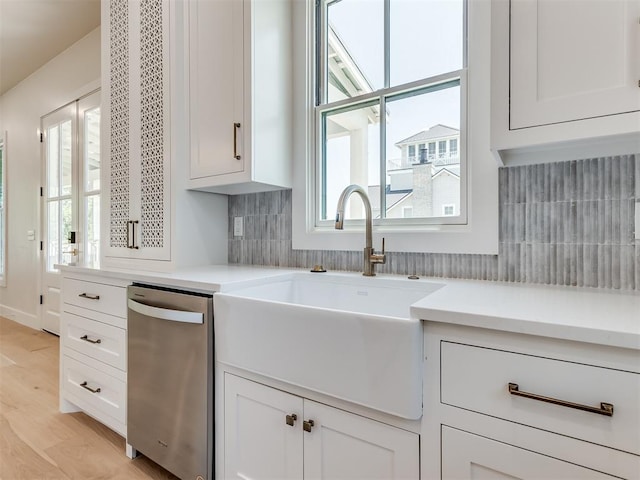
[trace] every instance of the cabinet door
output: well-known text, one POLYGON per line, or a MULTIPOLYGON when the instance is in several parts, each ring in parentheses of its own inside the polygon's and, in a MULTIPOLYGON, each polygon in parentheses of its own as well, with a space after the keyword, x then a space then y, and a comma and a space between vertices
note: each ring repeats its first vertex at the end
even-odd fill
POLYGON ((640 110, 640 89, 638 85, 640 78, 640 29, 637 24, 640 13, 640 0, 595 0, 586 2, 582 0, 511 0, 511 15, 510 93, 511 97, 510 128, 514 129, 624 113, 640 110))
POLYGON ((583 467, 540 454, 459 430, 442 426, 442 479, 510 480, 519 479, 609 479, 617 478, 583 467))
POLYGON ((103 209, 105 238, 104 249, 106 257, 117 257, 162 260, 170 259, 170 110, 170 64, 169 60, 170 20, 170 3, 166 0, 116 0, 102 3, 102 17, 110 21, 103 29, 103 82, 105 86, 103 105, 102 155, 106 163, 105 173, 106 197, 103 209))
POLYGON ((303 402, 301 398, 230 374, 225 374, 225 402, 224 406, 225 436, 224 442, 225 452, 224 479, 301 479, 303 475, 303 445, 301 424, 302 420, 303 402), (296 416, 296 420, 290 419, 291 425, 287 424, 287 416, 296 416))
POLYGON ((317 479, 338 479, 342 480, 357 479, 412 479, 417 480, 419 476, 419 435, 366 418, 307 400, 305 400, 304 413, 304 421, 313 420, 314 424, 310 432, 304 433, 304 480, 317 479))
POLYGON ((246 126, 243 118, 244 72, 243 36, 244 28, 243 0, 195 0, 187 3, 189 24, 189 98, 191 179, 241 172, 247 159, 242 147, 246 126))

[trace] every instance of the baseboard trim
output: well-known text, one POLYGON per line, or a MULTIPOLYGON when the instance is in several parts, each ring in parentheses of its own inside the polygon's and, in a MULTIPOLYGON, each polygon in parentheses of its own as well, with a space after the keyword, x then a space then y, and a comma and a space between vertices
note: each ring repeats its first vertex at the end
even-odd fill
POLYGON ((2 316, 16 322, 28 327, 38 330, 40 330, 40 323, 37 315, 24 312, 5 305, 0 304, 0 316, 2 316))

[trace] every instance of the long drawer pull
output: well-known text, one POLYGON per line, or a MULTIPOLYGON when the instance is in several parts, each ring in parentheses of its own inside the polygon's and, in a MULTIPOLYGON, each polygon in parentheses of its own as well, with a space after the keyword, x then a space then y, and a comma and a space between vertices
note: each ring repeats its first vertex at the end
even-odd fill
POLYGON ((508 392, 513 395, 549 403, 567 407, 610 417, 613 416, 614 408, 613 404, 601 402, 599 408, 581 404, 579 404, 563 400, 522 391, 519 390, 519 385, 515 383, 508 383, 508 392))
POLYGON ((88 339, 88 335, 83 335, 85 336, 80 337, 80 339, 88 342, 94 344, 99 344, 101 343, 101 339, 93 340, 89 338, 88 339))
POLYGON ((92 393, 99 393, 101 392, 101 388, 99 387, 95 389, 92 388, 88 386, 88 382, 86 380, 79 385, 83 388, 91 392, 92 393))
POLYGON ((83 293, 82 293, 78 295, 79 297, 88 299, 93 300, 99 300, 100 298, 100 296, 95 294, 83 293))

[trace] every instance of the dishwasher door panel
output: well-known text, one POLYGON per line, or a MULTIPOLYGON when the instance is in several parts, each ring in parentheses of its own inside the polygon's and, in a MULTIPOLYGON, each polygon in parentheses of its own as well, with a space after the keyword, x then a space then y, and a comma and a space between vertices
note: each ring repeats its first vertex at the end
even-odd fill
POLYGON ((181 478, 194 480, 199 475, 206 479, 213 476, 212 460, 213 364, 213 330, 211 297, 192 296, 180 293, 144 289, 140 287, 130 287, 128 318, 128 385, 127 442, 143 454, 181 478), (193 322, 201 312, 202 323, 193 322))

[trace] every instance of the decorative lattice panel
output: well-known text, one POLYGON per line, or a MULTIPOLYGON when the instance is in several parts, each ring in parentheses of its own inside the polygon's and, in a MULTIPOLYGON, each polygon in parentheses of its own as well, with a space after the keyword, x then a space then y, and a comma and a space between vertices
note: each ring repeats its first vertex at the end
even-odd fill
POLYGON ((110 138, 109 142, 110 154, 110 231, 109 238, 111 247, 127 247, 128 242, 126 226, 129 219, 129 129, 130 125, 129 110, 129 30, 128 0, 110 0, 110 16, 109 20, 110 38, 110 94, 109 98, 110 112, 110 138))
POLYGON ((141 248, 163 247, 164 213, 164 190, 163 186, 164 170, 164 121, 163 98, 164 89, 163 78, 164 71, 163 44, 162 0, 140 0, 141 15, 141 41, 140 45, 141 73, 140 79, 141 95, 141 248))

